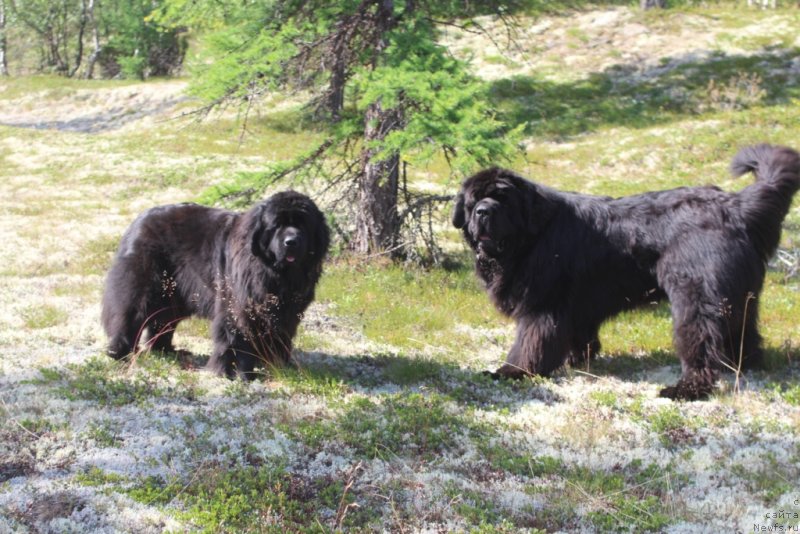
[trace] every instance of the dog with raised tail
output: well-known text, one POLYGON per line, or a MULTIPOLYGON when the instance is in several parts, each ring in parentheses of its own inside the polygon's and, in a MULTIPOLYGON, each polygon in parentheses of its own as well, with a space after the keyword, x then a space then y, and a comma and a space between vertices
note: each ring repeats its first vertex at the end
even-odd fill
POLYGON ((476 271, 497 308, 517 321, 517 336, 504 364, 493 375, 514 378, 531 374, 548 375, 568 361, 578 364, 601 350, 597 332, 604 321, 622 311, 667 298, 671 304, 674 343, 683 371, 676 385, 662 389, 660 395, 675 399, 702 399, 712 392, 720 368, 747 369, 762 362, 761 339, 757 329, 759 301, 768 262, 780 240, 782 222, 800 185, 800 155, 792 149, 764 144, 742 149, 732 161, 733 174, 755 173, 755 182, 738 192, 726 192, 714 186, 680 188, 617 198, 562 192, 530 181, 508 170, 492 167, 465 180, 456 200, 453 222, 476 254, 476 271))

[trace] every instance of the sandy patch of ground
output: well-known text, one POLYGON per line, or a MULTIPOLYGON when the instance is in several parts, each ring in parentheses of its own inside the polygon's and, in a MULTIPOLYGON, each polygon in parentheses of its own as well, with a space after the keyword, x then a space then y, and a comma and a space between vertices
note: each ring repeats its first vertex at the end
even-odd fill
POLYGON ((188 100, 184 93, 187 81, 171 81, 154 84, 137 84, 123 87, 79 90, 55 101, 48 100, 46 105, 41 105, 41 95, 33 94, 10 100, 0 101, 0 124, 5 125, 39 129, 48 129, 84 133, 96 133, 115 130, 127 127, 145 128, 151 125, 152 121, 165 120, 175 113, 176 106, 188 100))
POLYGON ((493 80, 521 74, 534 75, 554 80, 577 79, 613 68, 628 78, 640 80, 658 76, 683 64, 703 61, 718 54, 747 55, 755 53, 754 49, 742 45, 743 38, 754 35, 768 42, 771 35, 776 41, 790 29, 784 17, 771 17, 739 29, 731 30, 712 17, 693 14, 674 13, 667 22, 643 21, 641 13, 624 7, 611 7, 561 16, 548 16, 530 24, 523 22, 516 28, 506 28, 501 22, 488 18, 480 20, 481 28, 494 38, 490 43, 482 33, 447 29, 445 42, 463 57, 473 57, 477 74, 482 78, 493 80))

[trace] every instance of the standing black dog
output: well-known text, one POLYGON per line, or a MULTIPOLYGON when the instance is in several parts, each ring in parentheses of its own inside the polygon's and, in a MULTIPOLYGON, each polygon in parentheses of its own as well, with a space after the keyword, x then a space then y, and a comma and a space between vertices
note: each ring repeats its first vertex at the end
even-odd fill
POLYGON ((757 181, 735 194, 712 187, 681 188, 615 199, 556 191, 499 168, 486 169, 465 181, 456 201, 453 222, 477 254, 476 269, 497 309, 517 321, 517 339, 496 375, 514 377, 530 374, 548 375, 567 361, 578 363, 599 351, 598 329, 603 321, 618 312, 667 297, 671 303, 675 346, 683 368, 678 384, 661 390, 662 397, 700 400, 712 392, 720 366, 749 368, 761 364, 761 338, 757 330, 758 302, 767 262, 779 244, 781 224, 800 185, 800 155, 789 148, 760 145, 742 149, 733 160, 732 171, 736 176, 753 171, 757 181))
POLYGON ((255 364, 279 364, 288 362, 295 333, 304 311, 311 302, 329 244, 329 231, 323 215, 310 198, 297 192, 287 191, 272 195, 243 214, 191 204, 178 204, 153 208, 139 216, 125 233, 107 279, 103 301, 102 322, 110 340, 108 355, 118 359, 136 351, 139 339, 146 335, 148 348, 171 351, 174 329, 179 321, 193 314, 211 319, 214 345, 208 368, 217 373, 253 379, 255 364))

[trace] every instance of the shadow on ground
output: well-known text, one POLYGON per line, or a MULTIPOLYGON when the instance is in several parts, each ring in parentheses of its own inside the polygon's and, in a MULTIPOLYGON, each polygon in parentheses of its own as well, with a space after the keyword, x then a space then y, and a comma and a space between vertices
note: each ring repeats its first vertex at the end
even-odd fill
POLYGON ((672 122, 710 110, 734 110, 756 105, 775 105, 800 96, 800 87, 796 82, 800 74, 800 48, 766 48, 752 55, 728 55, 717 51, 666 59, 656 67, 633 64, 619 64, 580 80, 560 83, 531 76, 519 76, 494 82, 490 85, 490 99, 501 112, 500 119, 512 126, 524 125, 526 135, 560 138, 590 132, 609 126, 641 128, 672 122))

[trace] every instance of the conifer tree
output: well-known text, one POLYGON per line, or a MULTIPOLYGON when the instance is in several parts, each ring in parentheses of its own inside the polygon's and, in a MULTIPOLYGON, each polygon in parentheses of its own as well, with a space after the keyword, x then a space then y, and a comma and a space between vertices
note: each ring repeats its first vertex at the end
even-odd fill
POLYGON ((401 228, 431 202, 446 202, 450 197, 414 195, 402 188, 404 164, 426 161, 441 152, 454 169, 465 172, 510 156, 517 131, 509 131, 495 118, 484 97, 485 85, 471 74, 466 63, 455 58, 438 39, 442 27, 453 24, 469 25, 471 16, 511 9, 509 2, 477 2, 422 0, 344 0, 340 1, 256 0, 244 3, 227 0, 167 0, 159 20, 206 30, 214 57, 194 73, 193 92, 209 100, 209 108, 237 102, 244 106, 244 116, 256 100, 276 91, 304 90, 315 117, 327 123, 325 140, 294 161, 281 163, 237 191, 257 194, 278 178, 305 173, 325 174, 332 183, 347 184, 352 211, 350 247, 362 255, 402 249, 401 228))

